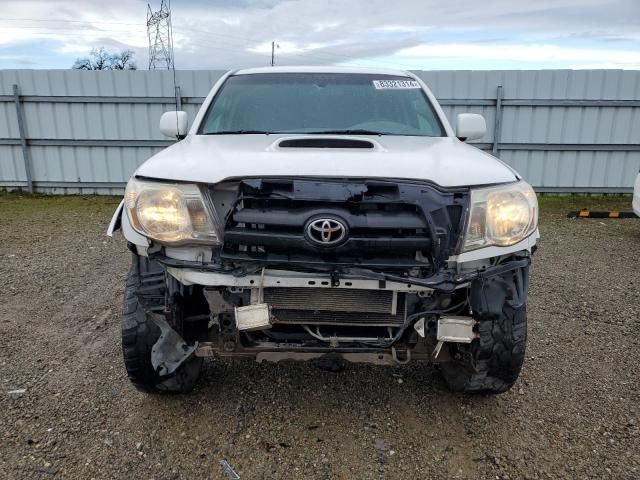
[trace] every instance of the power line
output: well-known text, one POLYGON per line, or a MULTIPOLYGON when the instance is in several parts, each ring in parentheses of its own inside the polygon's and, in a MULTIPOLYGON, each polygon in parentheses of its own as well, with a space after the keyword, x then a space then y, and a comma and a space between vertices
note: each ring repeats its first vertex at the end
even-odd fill
MULTIPOLYGON (((292 57, 299 58, 308 58, 311 60, 318 59, 322 62, 330 61, 336 63, 350 63, 368 61, 375 61, 374 57, 368 56, 359 58, 355 58, 329 53, 322 51, 309 50, 299 53, 286 53, 282 51, 279 53, 285 60, 292 57)), ((0 17, 0 20, 19 21, 48 22, 91 24, 134 26, 138 26, 140 24, 116 22, 96 22, 76 20, 56 19, 13 18, 12 18, 0 17)), ((217 36, 223 38, 236 39, 243 42, 265 43, 265 39, 260 39, 230 34, 222 34, 220 33, 195 29, 188 25, 184 30, 188 33, 197 32, 207 36, 217 36)), ((424 67, 385 60, 380 63, 401 68, 419 69, 424 67)), ((98 32, 121 33, 126 33, 126 30, 98 30, 98 32)), ((26 26, 24 27, 8 27, 11 28, 39 28, 34 26, 26 26)), ((237 51, 247 51, 246 48, 241 48, 237 51)), ((45 27, 53 30, 55 27, 45 27)), ((171 34, 171 44, 174 42, 171 34)))
POLYGON ((94 24, 98 23, 108 25, 119 25, 140 26, 140 23, 132 23, 112 22, 81 20, 54 19, 45 19, 23 18, 16 18, 0 17, 0 20, 5 21, 24 21, 39 22, 43 22, 70 23, 79 23, 94 24))
POLYGON ((25 30, 23 29, 38 30, 29 33, 38 34, 50 34, 55 35, 62 34, 66 34, 66 32, 81 33, 119 33, 123 34, 130 33, 144 33, 144 28, 120 30, 95 28, 77 27, 61 27, 57 28, 51 27, 36 27, 8 26, 2 26, 2 29, 7 30, 25 30))
MULTIPOLYGON (((194 33, 202 35, 204 37, 212 38, 214 36, 231 39, 236 41, 231 45, 242 47, 239 51, 247 52, 246 46, 247 42, 260 43, 264 43, 264 40, 260 40, 255 38, 244 37, 228 34, 224 34, 195 29, 191 27, 188 28, 189 33, 194 33), (241 44, 237 42, 242 42, 241 44)), ((360 59, 355 59, 324 52, 319 52, 315 50, 309 50, 299 53, 290 53, 280 52, 280 55, 286 58, 291 57, 299 57, 312 58, 318 55, 324 58, 325 61, 330 60, 334 62, 347 62, 360 61, 360 59)), ((229 43, 222 44, 226 47, 229 43)))
MULTIPOLYGON (((89 29, 95 29, 102 30, 95 26, 65 26, 46 26, 26 25, 4 25, 3 28, 14 29, 36 29, 59 30, 66 30, 89 29)), ((108 31, 116 31, 125 32, 133 29, 129 28, 125 29, 119 29, 117 30, 111 29, 108 31)), ((138 24, 137 26, 139 29, 143 29, 143 26, 138 24)))
MULTIPOLYGON (((350 62, 358 62, 367 61, 367 59, 372 57, 368 56, 364 58, 352 58, 322 51, 318 51, 314 49, 299 53, 286 53, 281 51, 278 53, 284 57, 309 57, 309 55, 324 57, 324 59, 339 63, 350 62)), ((226 38, 236 39, 243 42, 265 43, 264 39, 259 39, 250 37, 246 37, 230 34, 225 34, 195 29, 190 26, 185 29, 190 33, 195 32, 200 33, 206 36, 216 36, 226 38)), ((423 67, 390 61, 384 61, 383 63, 400 67, 406 69, 406 68, 419 69, 423 67)))

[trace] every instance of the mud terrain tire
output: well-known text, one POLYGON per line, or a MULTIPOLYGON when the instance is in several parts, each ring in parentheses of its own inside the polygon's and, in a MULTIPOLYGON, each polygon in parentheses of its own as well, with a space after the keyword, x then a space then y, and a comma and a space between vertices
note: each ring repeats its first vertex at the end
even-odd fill
POLYGON ((442 374, 450 388, 455 391, 469 393, 486 393, 493 394, 506 392, 513 386, 519 375, 524 362, 527 336, 527 322, 526 305, 522 305, 518 308, 512 308, 505 305, 501 314, 496 318, 479 321, 479 330, 480 338, 469 345, 459 346, 450 349, 450 353, 454 358, 456 354, 468 355, 471 359, 470 365, 454 361, 442 364, 441 369, 442 374))
POLYGON ((130 381, 138 390, 148 393, 166 392, 187 393, 192 390, 199 376, 202 364, 202 358, 192 357, 180 366, 173 375, 161 377, 154 369, 151 362, 151 349, 160 336, 160 329, 145 312, 137 297, 137 293, 142 293, 148 298, 154 298, 153 302, 164 304, 164 272, 159 265, 145 257, 139 256, 134 254, 129 272, 125 291, 121 331, 124 363, 130 381))

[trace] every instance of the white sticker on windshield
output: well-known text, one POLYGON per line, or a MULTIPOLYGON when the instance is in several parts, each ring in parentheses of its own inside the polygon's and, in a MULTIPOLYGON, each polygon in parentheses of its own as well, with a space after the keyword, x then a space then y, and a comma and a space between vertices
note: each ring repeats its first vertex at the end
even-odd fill
POLYGON ((376 89, 419 89, 420 87, 419 83, 414 80, 397 80, 373 80, 373 84, 376 89))

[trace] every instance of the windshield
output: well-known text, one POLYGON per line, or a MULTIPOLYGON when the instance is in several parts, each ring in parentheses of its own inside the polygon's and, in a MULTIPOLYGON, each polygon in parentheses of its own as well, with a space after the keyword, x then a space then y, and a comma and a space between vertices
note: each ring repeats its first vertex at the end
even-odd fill
POLYGON ((386 75, 328 73, 267 73, 230 76, 215 97, 200 126, 199 134, 304 133, 408 135, 415 136, 445 136, 443 128, 430 102, 417 82, 411 78, 386 75))

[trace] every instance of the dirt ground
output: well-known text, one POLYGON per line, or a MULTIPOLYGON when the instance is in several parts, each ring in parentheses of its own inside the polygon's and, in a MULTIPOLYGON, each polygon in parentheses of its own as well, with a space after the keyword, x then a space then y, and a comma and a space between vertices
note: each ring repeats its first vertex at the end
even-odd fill
POLYGON ((263 365, 247 362, 208 361, 204 378, 191 396, 148 396, 131 388, 121 362, 119 314, 129 257, 122 236, 109 241, 103 234, 118 199, 89 197, 25 197, 2 194, 0 204, 0 478, 77 478, 226 479, 218 461, 225 458, 243 480, 256 479, 623 478, 640 478, 640 320, 640 220, 569 220, 564 212, 585 206, 629 209, 630 198, 542 198, 540 250, 535 255, 530 293, 528 354, 520 380, 510 392, 497 396, 467 396, 448 392, 436 369, 418 364, 394 367, 352 366, 336 374, 305 364, 263 365))

